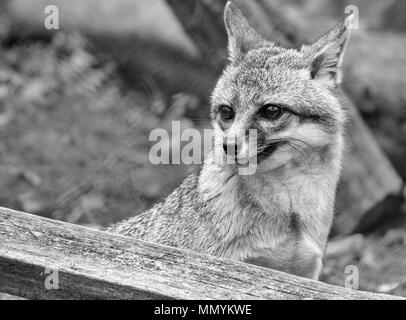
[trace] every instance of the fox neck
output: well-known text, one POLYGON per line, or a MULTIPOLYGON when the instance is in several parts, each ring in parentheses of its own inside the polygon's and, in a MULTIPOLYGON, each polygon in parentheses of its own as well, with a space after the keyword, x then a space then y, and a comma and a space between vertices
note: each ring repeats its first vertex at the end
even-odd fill
POLYGON ((311 166, 291 163, 285 166, 272 170, 262 172, 261 168, 253 175, 239 175, 234 165, 216 164, 213 159, 213 153, 209 153, 199 177, 199 192, 203 200, 208 206, 213 215, 212 220, 214 224, 228 226, 224 232, 225 239, 232 239, 248 233, 256 221, 263 221, 263 217, 272 220, 272 227, 281 229, 292 213, 299 214, 304 224, 309 228, 308 232, 315 235, 315 241, 321 245, 326 241, 332 220, 336 187, 341 167, 342 147, 342 139, 338 138, 331 146, 325 150, 326 154, 311 166))

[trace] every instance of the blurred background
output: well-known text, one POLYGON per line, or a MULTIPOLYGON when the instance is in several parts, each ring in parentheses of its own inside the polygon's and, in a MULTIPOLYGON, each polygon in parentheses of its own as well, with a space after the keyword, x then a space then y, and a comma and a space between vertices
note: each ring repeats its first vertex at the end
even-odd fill
MULTIPOLYGON (((100 228, 141 212, 162 199, 179 184, 193 167, 182 165, 152 165, 148 160, 150 130, 157 128, 171 129, 171 120, 180 120, 183 128, 208 129, 208 98, 217 78, 226 62, 226 38, 222 20, 224 0, 52 0, 59 12, 59 30, 48 30, 44 25, 49 0, 0 0, 0 205, 6 207, 96 228, 100 228)), ((236 0, 251 22, 265 37, 282 45, 297 48, 304 42, 310 42, 331 28, 351 10, 359 14, 359 27, 354 32, 344 60, 343 89, 347 96, 350 119, 347 132, 348 147, 337 199, 337 212, 321 281, 344 286, 347 266, 354 265, 359 269, 359 289, 406 296, 406 207, 404 203, 406 169, 406 1, 355 0, 351 1, 323 0, 256 0, 250 1, 236 0)))

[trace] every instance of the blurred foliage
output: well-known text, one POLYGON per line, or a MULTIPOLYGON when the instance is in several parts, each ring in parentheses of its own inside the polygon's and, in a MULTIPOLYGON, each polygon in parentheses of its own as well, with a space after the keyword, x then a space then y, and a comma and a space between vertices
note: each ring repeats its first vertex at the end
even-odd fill
MULTIPOLYGON (((105 225, 145 210, 154 202, 170 191, 185 174, 185 169, 180 166, 151 166, 148 157, 149 144, 148 137, 153 128, 170 128, 171 119, 182 119, 189 105, 197 104, 194 97, 186 95, 178 96, 169 111, 157 92, 149 97, 137 92, 128 92, 115 75, 115 64, 94 57, 86 49, 85 41, 80 35, 59 33, 48 43, 17 43, 2 48, 0 55, 0 147, 2 156, 0 160, 0 205, 72 222, 96 226, 105 225)), ((183 120, 185 128, 193 125, 188 119, 183 120)))
MULTIPOLYGON (((343 286, 345 285, 346 276, 350 274, 348 266, 356 266, 359 277, 359 289, 397 295, 406 295, 406 259, 404 259, 404 254, 406 246, 406 234, 403 227, 402 228, 390 229, 383 233, 374 234, 368 237, 360 235, 350 236, 341 253, 334 255, 329 255, 327 249, 327 254, 321 278, 321 280, 333 284, 343 286)), ((334 241, 328 245, 334 246, 334 241)))

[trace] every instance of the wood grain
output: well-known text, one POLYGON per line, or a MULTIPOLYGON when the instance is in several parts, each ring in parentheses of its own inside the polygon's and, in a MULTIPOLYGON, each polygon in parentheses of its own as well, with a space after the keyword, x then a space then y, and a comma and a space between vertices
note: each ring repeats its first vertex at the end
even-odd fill
POLYGON ((193 252, 135 240, 131 238, 70 224, 0 207, 0 291, 30 299, 401 299, 398 297, 352 290, 323 283, 243 263, 235 262, 193 252), (44 283, 46 277, 45 268, 59 271, 59 289, 46 290, 44 283))

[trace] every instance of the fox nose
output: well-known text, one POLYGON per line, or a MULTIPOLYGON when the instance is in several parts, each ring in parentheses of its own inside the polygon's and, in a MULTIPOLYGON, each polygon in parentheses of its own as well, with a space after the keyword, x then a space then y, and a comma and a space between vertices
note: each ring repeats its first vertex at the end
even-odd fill
POLYGON ((225 153, 225 154, 230 155, 235 155, 233 156, 237 157, 238 149, 238 147, 236 143, 223 143, 223 149, 225 153))

